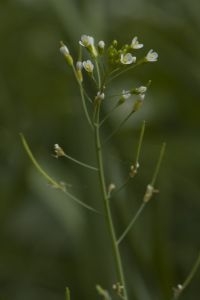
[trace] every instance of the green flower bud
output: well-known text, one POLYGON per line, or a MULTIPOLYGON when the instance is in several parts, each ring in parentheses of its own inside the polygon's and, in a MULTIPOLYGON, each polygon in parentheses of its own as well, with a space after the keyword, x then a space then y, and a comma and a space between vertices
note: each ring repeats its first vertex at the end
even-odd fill
POLYGON ((60 48, 60 52, 62 53, 66 60, 69 65, 72 66, 73 64, 73 59, 69 52, 69 51, 66 45, 62 42, 60 42, 61 46, 60 48))

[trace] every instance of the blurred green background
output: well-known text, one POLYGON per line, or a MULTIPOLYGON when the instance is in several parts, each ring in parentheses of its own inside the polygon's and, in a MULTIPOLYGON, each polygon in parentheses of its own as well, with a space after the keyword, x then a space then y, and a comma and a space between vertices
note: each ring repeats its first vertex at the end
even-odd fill
MULTIPOLYGON (((78 89, 72 74, 59 52, 59 41, 63 40, 75 55, 81 34, 89 34, 108 43, 117 38, 121 43, 130 42, 135 35, 145 44, 145 52, 152 48, 159 53, 159 61, 155 64, 146 65, 121 77, 111 88, 115 91, 145 84, 151 78, 152 84, 142 109, 109 143, 107 161, 109 176, 108 181, 115 181, 117 185, 125 176, 131 160, 134 156, 142 120, 148 122, 142 151, 140 172, 131 184, 113 200, 113 205, 118 234, 122 231, 141 202, 145 189, 151 178, 161 143, 167 141, 167 151, 157 183, 161 194, 156 195, 121 246, 131 300, 171 299, 172 287, 184 280, 197 256, 200 246, 200 142, 199 138, 200 126, 200 20, 199 16, 200 4, 198 0, 134 0, 72 0, 0 0, 0 135, 1 139, 0 148, 0 300, 55 300, 64 299, 64 286, 69 286, 72 292, 72 299, 99 299, 94 287, 97 283, 108 289, 113 285, 113 268, 109 242, 102 218, 83 209, 49 186, 33 167, 20 143, 19 132, 23 132, 30 144, 33 152, 41 164, 53 177, 69 183, 69 190, 94 207, 101 208, 97 184, 93 173, 76 166, 72 162, 61 159, 57 160, 52 157, 54 143, 60 143, 68 154, 87 162, 95 162, 90 132, 83 115, 78 89)), ((198 299, 200 292, 199 271, 181 299, 198 299)), ((121 115, 116 114, 107 124, 106 131, 114 129, 121 115)))

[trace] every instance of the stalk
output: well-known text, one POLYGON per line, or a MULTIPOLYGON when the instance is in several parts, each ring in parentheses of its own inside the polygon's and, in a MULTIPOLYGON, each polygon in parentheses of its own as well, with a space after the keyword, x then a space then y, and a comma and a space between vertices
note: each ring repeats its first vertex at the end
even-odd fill
POLYGON ((105 218, 107 225, 108 231, 110 238, 112 246, 113 253, 115 265, 117 276, 117 280, 123 287, 123 298, 124 300, 128 300, 128 297, 125 283, 124 274, 123 270, 121 257, 119 249, 117 242, 115 230, 113 222, 113 220, 109 203, 109 196, 107 192, 103 162, 102 147, 101 145, 100 132, 99 114, 100 110, 100 101, 97 105, 95 128, 95 144, 98 166, 99 180, 102 193, 104 208, 105 214, 105 218))

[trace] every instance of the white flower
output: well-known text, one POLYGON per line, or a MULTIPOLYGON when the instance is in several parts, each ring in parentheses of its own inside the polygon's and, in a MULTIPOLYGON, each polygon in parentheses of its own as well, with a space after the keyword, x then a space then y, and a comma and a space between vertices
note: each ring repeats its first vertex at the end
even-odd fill
POLYGON ((64 56, 69 55, 69 51, 66 45, 63 44, 60 48, 60 51, 64 56))
POLYGON ((105 42, 102 40, 98 42, 98 46, 100 49, 104 49, 105 45, 105 42))
POLYGON ((95 99, 96 100, 101 100, 99 101, 104 100, 105 96, 106 95, 102 92, 98 91, 96 96, 95 99))
POLYGON ((96 97, 98 97, 98 99, 103 100, 105 97, 105 95, 102 91, 102 94, 99 90, 96 97))
POLYGON ((136 93, 141 94, 145 93, 147 91, 147 87, 145 86, 141 86, 135 89, 136 93))
POLYGON ((158 60, 158 53, 153 51, 152 48, 147 54, 145 58, 147 62, 154 62, 158 60))
POLYGON ((87 49, 93 57, 97 57, 98 55, 97 51, 94 44, 94 38, 90 36, 86 35, 82 35, 81 38, 81 40, 79 42, 80 45, 86 48, 87 48, 87 49))
POLYGON ((76 66, 77 71, 78 70, 82 70, 83 67, 83 63, 81 61, 77 61, 76 66))
POLYGON ((144 100, 145 96, 145 94, 140 94, 139 93, 138 98, 137 100, 141 102, 144 100))
POLYGON ((138 38, 136 37, 135 36, 132 40, 131 44, 131 48, 134 49, 139 49, 143 47, 143 44, 141 44, 138 42, 138 38))
POLYGON ((89 60, 85 61, 83 61, 83 64, 82 62, 84 68, 87 72, 92 73, 94 68, 94 67, 93 63, 89 60))
POLYGON ((120 61, 122 64, 131 64, 135 62, 136 61, 136 57, 132 56, 132 55, 131 53, 127 53, 125 54, 121 54, 120 61))
POLYGON ((122 90, 121 96, 117 104, 117 106, 118 106, 124 103, 127 99, 131 97, 131 92, 128 90, 122 90))
POLYGON ((87 47, 95 45, 94 44, 94 38, 90 36, 86 35, 82 35, 81 38, 81 40, 79 42, 80 46, 81 44, 82 46, 87 48, 87 47))
POLYGON ((125 100, 131 97, 131 94, 129 90, 128 91, 124 90, 122 92, 122 98, 125 100))

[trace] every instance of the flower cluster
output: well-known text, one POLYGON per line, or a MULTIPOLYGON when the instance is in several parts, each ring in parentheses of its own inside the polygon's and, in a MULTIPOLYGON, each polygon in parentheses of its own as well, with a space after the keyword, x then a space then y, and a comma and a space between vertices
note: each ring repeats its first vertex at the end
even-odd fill
MULTIPOLYGON (((126 44, 124 45, 120 48, 118 47, 118 43, 115 39, 108 49, 108 52, 109 62, 114 65, 118 65, 122 64, 123 65, 129 65, 135 63, 136 63, 137 59, 135 55, 133 55, 133 51, 136 50, 143 48, 144 45, 138 41, 138 37, 136 35, 132 40, 130 44, 126 44)), ((146 55, 145 57, 140 60, 140 64, 142 62, 153 62, 157 61, 158 57, 158 54, 151 49, 146 55)))
MULTIPOLYGON (((130 44, 126 44, 121 47, 118 47, 118 43, 115 39, 108 48, 105 53, 105 42, 101 39, 96 45, 94 38, 91 36, 85 34, 80 37, 79 45, 87 50, 90 56, 90 59, 83 61, 81 66, 82 67, 78 66, 79 75, 80 77, 80 69, 83 67, 87 72, 91 74, 93 72, 94 66, 92 61, 98 59, 98 57, 103 55, 104 53, 107 58, 108 63, 112 65, 123 66, 121 67, 131 65, 137 62, 139 63, 150 62, 156 62, 158 59, 158 54, 151 49, 143 58, 138 59, 133 53, 136 50, 138 50, 144 47, 144 45, 138 41, 138 37, 134 36, 130 44)), ((73 59, 66 45, 61 42, 60 52, 63 54, 67 62, 71 66, 73 66, 73 59)), ((82 76, 81 79, 82 81, 82 76)))
MULTIPOLYGON (((125 44, 120 47, 117 40, 113 40, 111 44, 106 47, 105 41, 101 40, 96 43, 93 37, 85 34, 80 37, 79 43, 81 50, 85 49, 88 57, 84 60, 78 60, 74 66, 74 61, 67 46, 61 42, 60 52, 63 54, 68 64, 72 67, 77 80, 82 86, 83 78, 83 69, 95 83, 97 87, 96 93, 93 97, 95 103, 101 102, 105 97, 104 91, 106 87, 106 79, 103 85, 101 83, 101 77, 109 80, 109 75, 118 70, 111 79, 112 79, 118 76, 123 72, 130 69, 133 66, 139 65, 143 63, 154 62, 158 61, 158 53, 150 49, 145 56, 137 57, 138 51, 145 46, 139 41, 137 36, 133 37, 129 44, 125 44), (103 61, 107 63, 108 67, 99 64, 103 61), (104 75, 100 73, 104 71, 104 75)), ((145 97, 145 94, 150 83, 150 82, 145 86, 142 85, 138 87, 128 90, 123 89, 117 103, 117 107, 125 102, 129 98, 134 95, 133 112, 137 111, 141 106, 145 97)), ((89 97, 90 102, 92 102, 91 98, 89 97)), ((86 112, 88 120, 88 113, 86 112)))
POLYGON ((117 106, 121 105, 122 104, 133 95, 137 96, 134 102, 133 109, 134 112, 138 110, 142 104, 145 97, 145 94, 147 90, 149 84, 150 84, 149 82, 147 86, 142 86, 129 90, 122 90, 122 92, 119 100, 117 104, 117 106))

